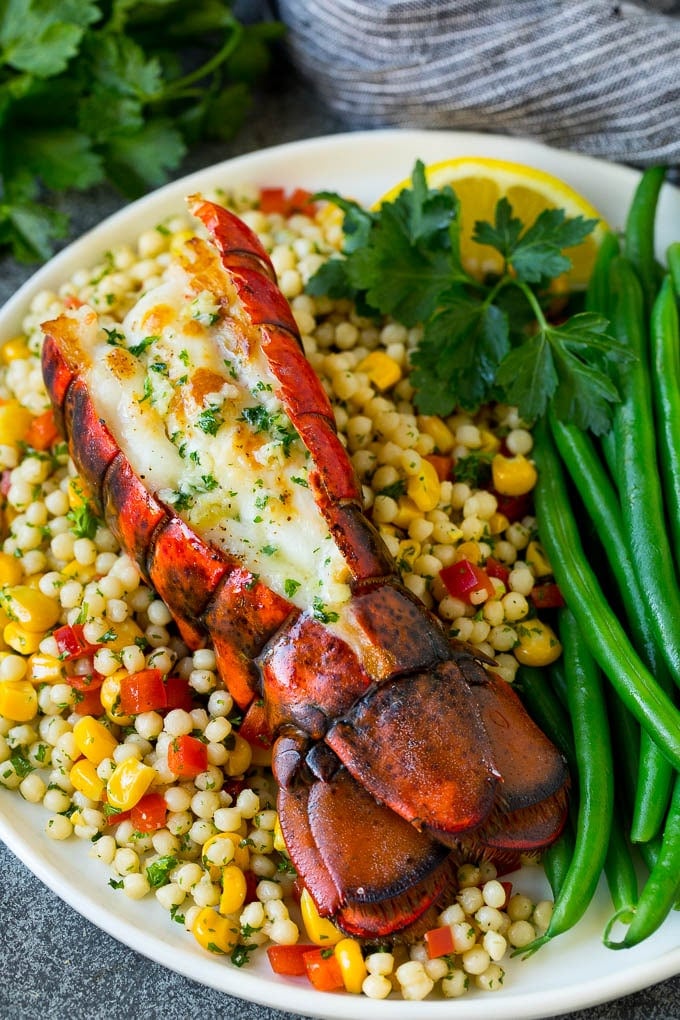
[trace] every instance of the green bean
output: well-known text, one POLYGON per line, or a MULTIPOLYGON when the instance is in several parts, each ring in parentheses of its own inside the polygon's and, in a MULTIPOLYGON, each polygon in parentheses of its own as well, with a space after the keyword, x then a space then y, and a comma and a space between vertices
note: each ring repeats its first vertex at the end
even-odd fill
POLYGON ((680 436, 677 431, 680 420, 680 331, 677 306, 671 278, 668 274, 664 279, 652 309, 650 336, 650 359, 652 370, 652 381, 659 447, 659 455, 662 483, 668 511, 668 520, 676 552, 676 563, 680 554, 680 436))
POLYGON ((625 912, 628 918, 632 918, 632 910, 638 899, 638 886, 637 873, 625 832, 620 806, 615 802, 613 816, 604 868, 607 884, 612 902, 618 915, 623 919, 625 912))
MULTIPOLYGON (((551 416, 550 426, 555 443, 567 469, 579 490, 580 497, 601 541, 616 583, 637 650, 662 688, 669 694, 672 686, 665 661, 655 642, 654 625, 648 601, 643 595, 629 552, 621 521, 621 506, 617 495, 602 465, 593 442, 584 432, 551 416)), ((647 841, 658 831, 665 813, 672 782, 672 767, 648 734, 644 730, 641 738, 640 761, 631 834, 633 841, 647 841)))
POLYGON ((579 799, 573 856, 558 892, 551 920, 546 932, 523 950, 523 954, 530 954, 552 938, 570 929, 580 920, 591 901, 603 870, 608 848, 614 801, 614 772, 608 721, 600 671, 583 640, 577 621, 569 609, 559 610, 559 633, 563 644, 569 706, 574 736, 575 753, 578 766, 578 785, 579 799))
POLYGON ((621 511, 630 556, 649 607, 657 645, 664 655, 676 683, 680 686, 680 630, 677 625, 680 615, 680 596, 667 531, 660 477, 657 468, 657 453, 650 376, 647 365, 647 342, 642 293, 638 279, 630 262, 620 256, 611 265, 611 274, 614 297, 614 326, 619 340, 625 342, 636 358, 628 367, 622 400, 614 409, 614 429, 617 442, 618 490, 622 494, 621 511))
POLYGON ((629 948, 641 942, 658 929, 675 905, 680 891, 680 776, 677 776, 659 853, 636 904, 633 918, 623 939, 617 942, 610 938, 611 930, 615 922, 623 920, 620 913, 615 914, 607 926, 603 938, 605 945, 612 949, 629 948))
POLYGON ((521 666, 518 672, 516 686, 531 716, 534 720, 564 756, 572 773, 577 770, 570 719, 553 692, 547 678, 545 670, 533 667, 521 666))
POLYGON ((677 296, 680 297, 680 241, 670 243, 666 253, 669 272, 673 283, 673 288, 677 296))
POLYGON ((633 648, 623 628, 608 602, 591 566, 584 553, 576 520, 568 498, 564 475, 545 423, 538 422, 534 432, 535 443, 534 454, 539 470, 535 498, 539 532, 563 595, 578 621, 586 643, 625 705, 642 726, 646 728, 676 770, 680 770, 680 714, 669 697, 660 687, 633 648))
MULTIPOLYGON (((600 313, 606 317, 611 319, 610 298, 610 282, 609 278, 610 266, 613 260, 620 252, 620 244, 617 236, 609 230, 604 236, 597 253, 585 297, 585 306, 586 310, 600 313)), ((601 445, 610 470, 614 473, 616 456, 615 440, 612 429, 601 437, 601 445)))
POLYGON ((564 829, 556 841, 549 846, 542 854, 541 861, 552 892, 554 901, 558 898, 573 858, 575 842, 573 832, 568 819, 564 829))
POLYGON ((620 244, 617 235, 608 230, 603 237, 598 250, 585 294, 585 310, 597 312, 608 317, 609 277, 609 269, 611 262, 620 252, 620 244))
POLYGON ((655 166, 647 169, 643 172, 630 204, 625 226, 625 252, 637 271, 642 282, 646 307, 649 312, 658 287, 658 267, 655 257, 655 222, 659 196, 666 174, 666 167, 655 166))

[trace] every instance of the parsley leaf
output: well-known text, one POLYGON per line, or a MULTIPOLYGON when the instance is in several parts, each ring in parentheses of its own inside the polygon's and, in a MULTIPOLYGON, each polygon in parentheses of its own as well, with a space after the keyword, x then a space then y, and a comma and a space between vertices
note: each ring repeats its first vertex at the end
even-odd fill
POLYGON ((497 250, 503 258, 503 272, 481 279, 464 269, 459 254, 459 201, 450 186, 434 192, 428 188, 422 162, 415 163, 411 186, 375 211, 365 211, 353 203, 325 191, 316 196, 335 202, 344 212, 345 241, 342 255, 329 261, 307 282, 308 293, 354 299, 361 314, 390 315, 408 327, 421 324, 423 336, 411 355, 414 400, 420 413, 448 415, 458 406, 471 412, 487 401, 500 401, 517 406, 523 419, 531 424, 551 406, 558 417, 601 435, 609 429, 614 404, 620 399, 617 380, 630 357, 624 346, 607 334, 608 321, 592 313, 578 313, 559 325, 549 321, 550 283, 571 268, 568 249, 581 243, 595 227, 597 220, 567 216, 563 209, 545 209, 528 225, 513 215, 511 204, 504 196, 496 205, 493 222, 476 221, 472 239, 497 250))
POLYGON ((205 138, 230 139, 244 121, 254 85, 269 69, 273 44, 284 32, 281 23, 242 24, 226 3, 209 0, 157 0, 142 4, 127 0, 99 3, 94 0, 5 0, 0 9, 0 244, 24 262, 48 258, 57 239, 65 235, 69 223, 54 207, 58 191, 108 181, 130 198, 164 182, 196 141, 205 138))

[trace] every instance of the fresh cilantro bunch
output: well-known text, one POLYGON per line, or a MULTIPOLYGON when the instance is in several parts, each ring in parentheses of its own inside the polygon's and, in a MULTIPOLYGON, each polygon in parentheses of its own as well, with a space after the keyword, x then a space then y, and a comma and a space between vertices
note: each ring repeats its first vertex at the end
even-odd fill
POLYGON ((24 262, 48 258, 56 238, 65 236, 68 225, 54 198, 62 189, 83 189, 104 181, 112 182, 125 196, 134 197, 163 183, 193 142, 201 138, 227 139, 237 131, 247 110, 253 82, 268 68, 271 42, 280 35, 281 25, 273 22, 243 26, 223 0, 5 0, 0 5, 0 244, 24 262))
POLYGON ((362 315, 390 315, 408 327, 423 324, 423 336, 411 358, 416 407, 424 414, 449 415, 456 405, 471 411, 492 400, 516 405, 525 421, 532 422, 543 415, 550 404, 558 417, 601 435, 609 429, 613 405, 618 401, 617 372, 629 356, 624 347, 607 333, 608 321, 599 315, 583 311, 558 324, 548 320, 549 283, 571 267, 564 250, 583 241, 598 221, 566 217, 563 210, 544 210, 530 226, 515 218, 505 197, 496 206, 494 223, 476 222, 474 239, 499 251, 505 264, 501 274, 481 281, 468 273, 461 262, 459 201, 451 187, 429 190, 422 162, 416 162, 411 187, 373 211, 333 193, 323 192, 316 197, 332 201, 344 211, 344 256, 328 260, 307 283, 308 293, 353 299, 362 315))

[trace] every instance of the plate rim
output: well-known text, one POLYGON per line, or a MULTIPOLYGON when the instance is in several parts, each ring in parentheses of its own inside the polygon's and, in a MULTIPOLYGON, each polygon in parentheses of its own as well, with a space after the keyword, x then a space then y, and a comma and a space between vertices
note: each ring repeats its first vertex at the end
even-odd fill
MULTIPOLYGON (((539 157, 551 162, 558 157, 568 174, 573 167, 616 175, 623 187, 632 190, 641 173, 636 169, 520 137, 461 131, 438 131, 388 128, 376 130, 343 132, 292 141, 232 157, 182 176, 116 211, 72 241, 28 279, 0 309, 0 332, 10 328, 25 312, 32 295, 65 275, 65 268, 86 253, 97 240, 101 251, 106 250, 105 237, 122 230, 132 237, 151 222, 156 210, 176 202, 180 206, 182 195, 207 185, 201 183, 224 172, 233 179, 243 168, 248 175, 272 162, 294 160, 315 153, 379 147, 464 144, 473 149, 511 150, 523 146, 528 159, 515 152, 514 161, 532 163, 539 157), (145 222, 135 226, 135 217, 141 212, 145 222)), ((263 976, 230 968, 234 981, 219 980, 229 968, 201 954, 205 972, 197 976, 192 966, 197 953, 189 953, 178 962, 167 962, 168 940, 140 931, 116 913, 107 913, 105 927, 97 900, 63 887, 63 873, 10 826, 8 811, 0 813, 0 838, 39 880, 84 917, 123 944, 175 972, 226 993, 273 1008, 337 1020, 351 1016, 353 1020, 369 1015, 380 1020, 405 1020, 413 1017, 417 1007, 420 1017, 438 1018, 451 1013, 451 1000, 425 1000, 417 1006, 399 999, 376 1001, 360 997, 330 996, 305 986, 277 980, 266 981, 267 995, 260 991, 263 976), (284 989, 292 989, 294 1002, 282 1004, 284 989)), ((650 960, 643 961, 615 975, 616 987, 611 987, 611 974, 562 993, 561 1001, 549 1005, 553 1015, 614 1000, 680 973, 680 944, 650 960)), ((529 1020, 545 1016, 545 990, 514 992, 509 986, 503 990, 504 998, 494 997, 492 1008, 499 1020, 529 1020)), ((487 1013, 487 996, 458 999, 454 1007, 461 1020, 476 1020, 487 1013)), ((680 206, 680 190, 666 183, 664 193, 680 206)), ((0 789, 0 808, 11 803, 16 793, 0 789)))

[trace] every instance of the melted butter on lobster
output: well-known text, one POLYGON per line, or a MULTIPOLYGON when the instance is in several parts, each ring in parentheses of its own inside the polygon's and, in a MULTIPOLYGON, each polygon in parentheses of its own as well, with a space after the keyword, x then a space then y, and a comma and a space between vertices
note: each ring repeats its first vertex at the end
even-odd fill
POLYGON ((362 511, 360 485, 336 430, 331 404, 304 355, 293 315, 276 285, 272 264, 255 235, 231 212, 193 195, 188 204, 210 239, 192 238, 169 269, 165 281, 139 299, 119 330, 106 330, 86 305, 44 325, 43 375, 74 461, 120 542, 169 607, 190 649, 212 642, 221 678, 242 710, 261 698, 273 739, 273 770, 279 785, 278 810, 288 854, 321 913, 357 937, 414 936, 433 923, 437 903, 452 890, 456 864, 464 857, 496 856, 514 861, 519 851, 543 848, 558 836, 565 821, 568 779, 562 757, 526 714, 517 696, 474 649, 448 638, 438 620, 401 584, 387 549, 362 511))

